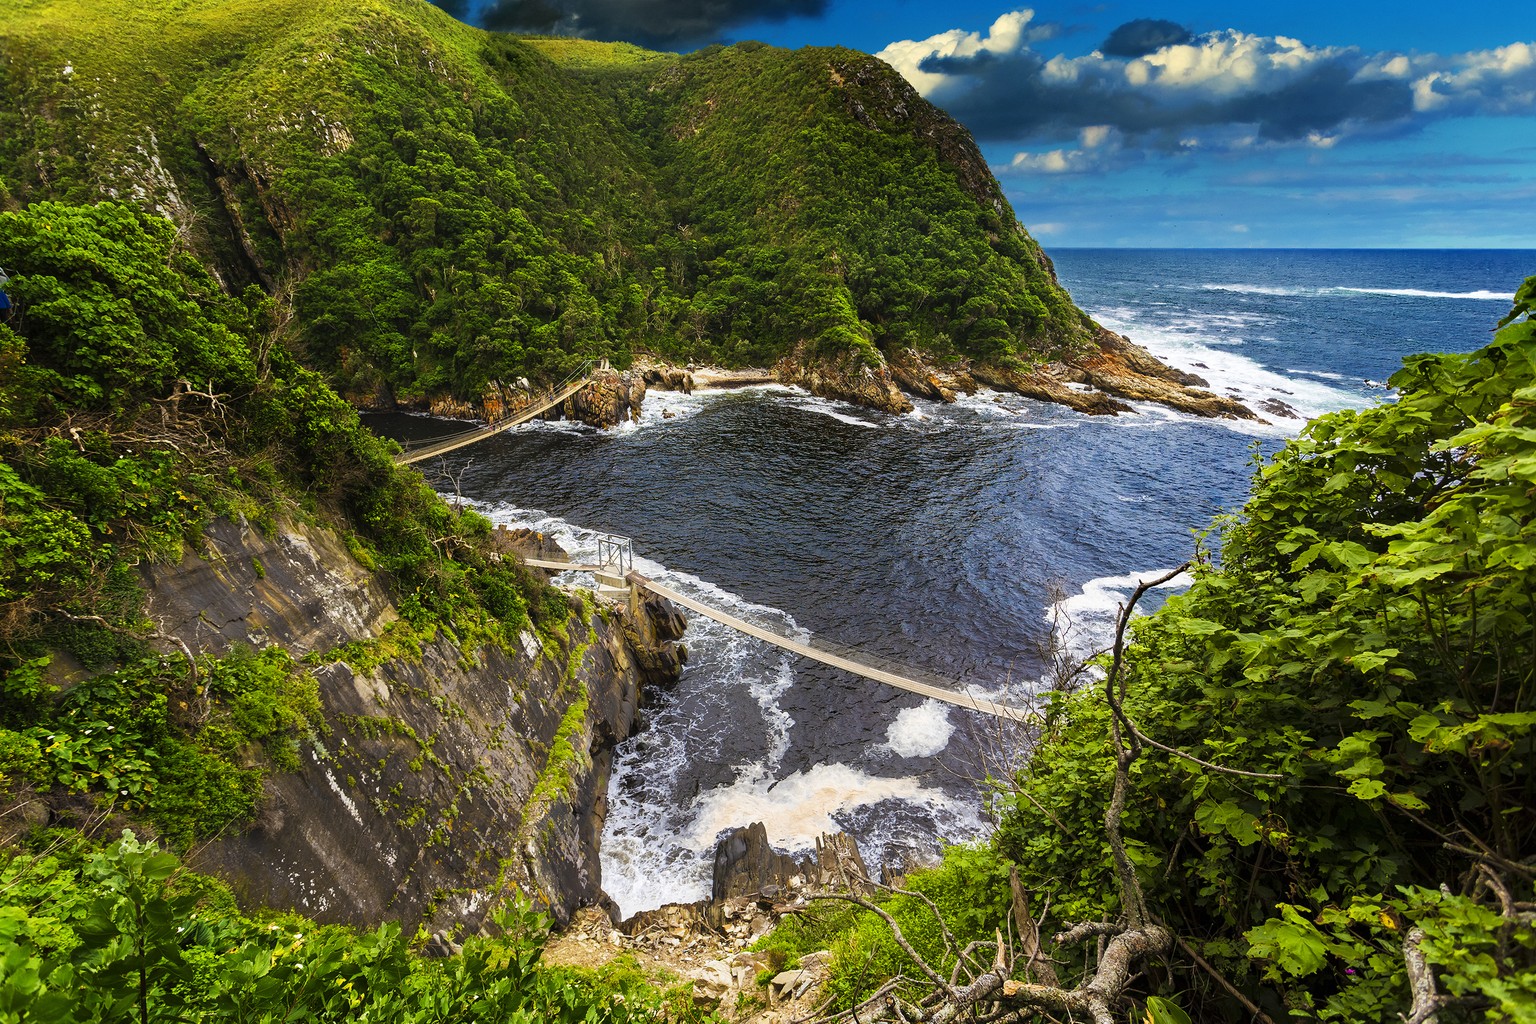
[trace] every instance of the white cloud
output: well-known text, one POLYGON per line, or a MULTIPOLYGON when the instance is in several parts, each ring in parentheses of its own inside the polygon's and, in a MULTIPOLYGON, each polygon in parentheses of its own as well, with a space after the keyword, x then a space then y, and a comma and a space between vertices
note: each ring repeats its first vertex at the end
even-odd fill
POLYGON ((921 64, 932 57, 974 58, 984 55, 1002 55, 1016 53, 1025 48, 1031 37, 1025 30, 1036 14, 1032 9, 1022 9, 1004 14, 995 20, 985 36, 973 31, 954 29, 918 41, 904 40, 891 43, 875 55, 895 68, 925 97, 946 82, 950 76, 921 70, 921 64))

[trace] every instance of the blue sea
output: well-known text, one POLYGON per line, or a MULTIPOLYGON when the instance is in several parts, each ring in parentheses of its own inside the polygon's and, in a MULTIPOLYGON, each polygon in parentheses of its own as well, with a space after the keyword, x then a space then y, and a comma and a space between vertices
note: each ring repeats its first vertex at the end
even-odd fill
MULTIPOLYGON (((687 395, 652 391, 640 422, 606 433, 564 423, 527 425, 425 470, 498 521, 551 531, 578 557, 594 553, 599 532, 633 537, 639 569, 665 583, 774 627, 841 643, 996 700, 1027 702, 1053 675, 1056 651, 1087 654, 1104 642, 1117 607, 1141 576, 1182 563, 1214 516, 1242 505, 1255 455, 1282 445, 1305 421, 1270 414, 1265 423, 1202 420, 1146 404, 1121 417, 1089 417, 1015 396, 983 393, 896 417, 823 400, 793 388, 771 387, 687 395)), ((713 846, 720 831, 760 820, 782 848, 807 850, 821 831, 851 831, 871 865, 929 855, 943 842, 986 832, 981 778, 1007 771, 1027 749, 1028 736, 971 713, 817 666, 698 618, 689 627, 690 663, 675 690, 655 695, 647 729, 618 750, 603 847, 604 886, 626 913, 707 895, 713 846)), ((1386 382, 1408 353, 1471 350, 1484 343, 1525 275, 1536 274, 1536 251, 1136 250, 1059 249, 1050 254, 1076 302, 1102 323, 1251 406, 1277 399, 1303 418, 1393 400, 1386 382)), ((404 430, 399 420, 378 420, 382 430, 404 430)))

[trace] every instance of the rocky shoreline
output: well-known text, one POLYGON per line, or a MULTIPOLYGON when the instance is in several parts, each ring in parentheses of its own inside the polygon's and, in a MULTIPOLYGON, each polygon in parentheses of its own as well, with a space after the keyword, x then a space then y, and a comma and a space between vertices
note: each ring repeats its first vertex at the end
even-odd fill
MULTIPOLYGON (((961 359, 943 363, 913 349, 892 353, 879 368, 865 364, 852 352, 830 358, 815 356, 804 343, 771 367, 725 368, 693 364, 679 365, 651 356, 638 356, 628 370, 598 370, 590 385, 544 415, 547 420, 567 419, 603 429, 639 419, 644 397, 650 389, 687 393, 776 384, 797 386, 825 398, 899 414, 913 411, 912 396, 949 403, 985 388, 1061 405, 1088 415, 1116 415, 1136 412, 1130 402, 1151 402, 1195 416, 1264 422, 1258 413, 1237 400, 1213 393, 1204 378, 1169 366, 1125 336, 1101 329, 1096 346, 1085 352, 1024 369, 961 359)), ((494 383, 475 401, 441 397, 426 402, 394 405, 443 417, 493 421, 510 417, 539 400, 542 393, 523 378, 513 384, 494 383)), ((1261 407, 1266 415, 1293 419, 1299 414, 1282 402, 1272 400, 1261 407)), ((363 400, 363 407, 376 408, 389 404, 363 400)))

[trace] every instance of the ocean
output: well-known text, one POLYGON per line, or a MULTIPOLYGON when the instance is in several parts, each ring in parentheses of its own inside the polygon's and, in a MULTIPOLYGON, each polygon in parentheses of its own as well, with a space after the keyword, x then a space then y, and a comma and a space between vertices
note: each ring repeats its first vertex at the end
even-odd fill
MULTIPOLYGON (((632 537, 641 572, 754 621, 856 648, 991 699, 1025 703, 1051 673, 1054 649, 1087 654, 1104 643, 1118 606, 1140 577, 1182 563, 1214 517, 1243 504, 1254 458, 1293 437, 1304 421, 1271 416, 1268 424, 1202 420, 1146 404, 1121 417, 1089 417, 1015 396, 981 393, 948 405, 920 400, 914 413, 896 417, 823 400, 796 389, 768 387, 687 395, 651 391, 640 422, 605 432, 565 423, 531 424, 421 468, 443 490, 472 502, 495 521, 552 532, 577 560, 593 555, 601 532, 632 537)), ((799 659, 701 618, 689 620, 689 663, 677 687, 656 697, 646 729, 617 750, 603 850, 603 885, 625 913, 707 896, 715 840, 723 830, 761 820, 777 846, 806 851, 822 831, 850 831, 871 866, 930 856, 942 843, 985 834, 985 778, 1005 772, 1027 748, 1028 737, 980 716, 799 659)), ((1250 405, 1274 398, 1305 417, 1392 400, 1385 383, 1406 355, 1422 351, 1468 351, 1484 343, 1524 276, 1536 272, 1536 251, 1144 250, 1059 249, 1050 254, 1075 301, 1102 323, 1250 405)), ((417 437, 451 427, 403 417, 372 418, 381 431, 417 437)))

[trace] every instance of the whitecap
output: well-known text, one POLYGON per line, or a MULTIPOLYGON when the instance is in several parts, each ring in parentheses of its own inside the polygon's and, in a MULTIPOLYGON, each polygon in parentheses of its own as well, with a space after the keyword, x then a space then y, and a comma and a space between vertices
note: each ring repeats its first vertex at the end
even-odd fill
POLYGON ((1336 291, 1351 293, 1408 297, 1510 302, 1511 298, 1507 292, 1483 289, 1466 292, 1452 292, 1404 288, 1378 288, 1339 286, 1336 291))
POLYGON ((955 729, 949 718, 949 705, 930 699, 915 707, 901 710, 888 728, 886 742, 880 746, 902 757, 932 757, 946 748, 955 729))
MULTIPOLYGON (((1072 658, 1085 659, 1107 649, 1112 644, 1121 609, 1141 582, 1162 576, 1168 570, 1149 570, 1133 574, 1095 578, 1085 582, 1078 594, 1068 596, 1046 608, 1045 617, 1052 627, 1055 640, 1072 658)), ((1159 592, 1186 589, 1194 581, 1186 571, 1155 587, 1159 592)), ((1138 614, 1142 613, 1143 605, 1138 604, 1138 614)))

